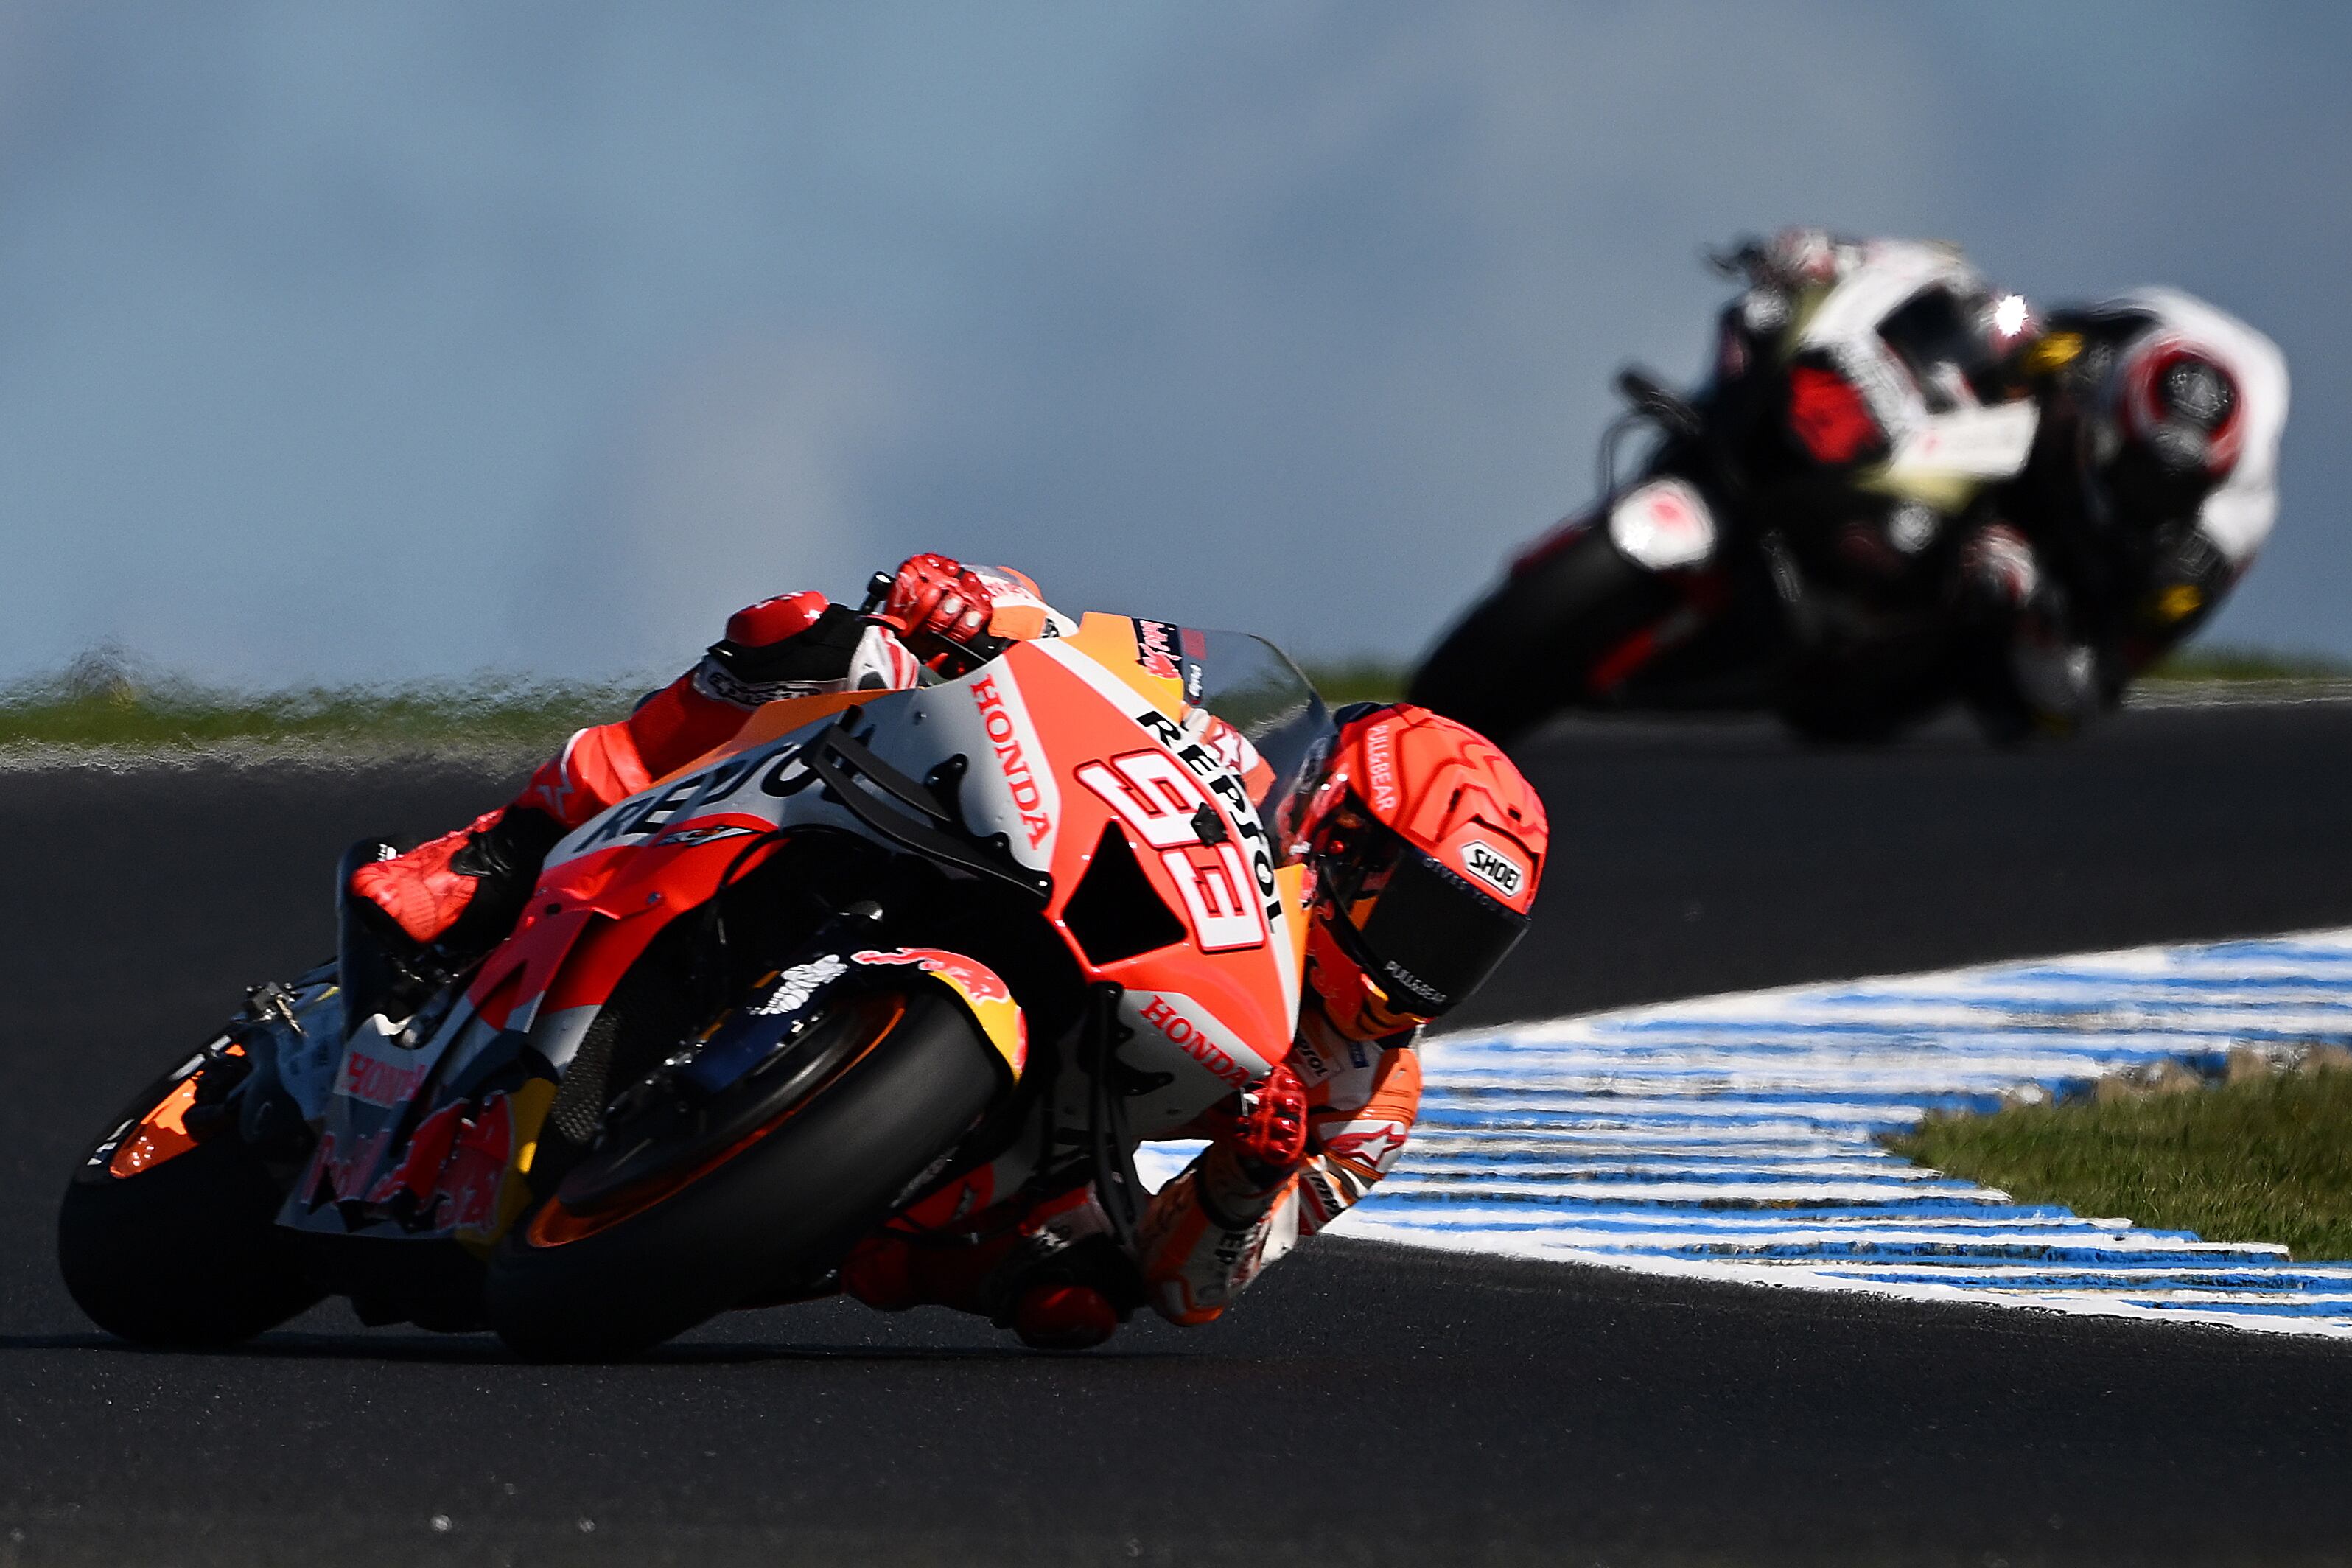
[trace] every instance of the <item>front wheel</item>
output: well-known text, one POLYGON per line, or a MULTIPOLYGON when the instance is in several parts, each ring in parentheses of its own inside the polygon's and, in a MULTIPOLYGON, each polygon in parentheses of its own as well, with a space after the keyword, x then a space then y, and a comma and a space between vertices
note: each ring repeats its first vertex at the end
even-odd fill
POLYGON ((491 1258, 488 1284, 488 1314, 503 1341, 530 1360, 604 1360, 636 1354, 785 1280, 827 1267, 876 1224, 992 1109, 1005 1080, 1001 1061, 965 1012, 940 988, 845 994, 793 1054, 828 1064, 818 1080, 777 1095, 778 1102, 740 1101, 688 1119, 659 1106, 636 1118, 624 1116, 546 1201, 521 1216, 491 1258))
POLYGON ((320 1300, 322 1293, 301 1271, 289 1237, 274 1224, 285 1194, 237 1134, 233 1119, 217 1113, 221 1079, 242 1072, 236 1056, 207 1054, 149 1086, 89 1152, 68 1188, 58 1220, 58 1262, 76 1304, 101 1329, 134 1342, 176 1347, 215 1347, 238 1342, 285 1321, 320 1300))
POLYGON ((1663 578, 1624 559, 1598 521, 1570 531, 1525 563, 1454 625, 1413 678, 1408 700, 1469 726, 1500 744, 1510 742, 1559 709, 1591 700, 1607 657, 1637 633, 1669 614, 1679 601, 1675 588, 1663 578))

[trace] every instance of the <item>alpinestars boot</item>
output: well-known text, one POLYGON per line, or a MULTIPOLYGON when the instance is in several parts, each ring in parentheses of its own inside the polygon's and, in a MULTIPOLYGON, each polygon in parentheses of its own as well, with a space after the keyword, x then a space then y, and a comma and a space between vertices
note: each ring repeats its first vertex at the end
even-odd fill
POLYGON ((488 949, 505 935, 520 914, 546 855, 567 830, 546 813, 529 806, 511 805, 478 817, 466 828, 446 834, 394 858, 362 866, 351 877, 352 890, 379 910, 413 942, 466 952, 488 949))

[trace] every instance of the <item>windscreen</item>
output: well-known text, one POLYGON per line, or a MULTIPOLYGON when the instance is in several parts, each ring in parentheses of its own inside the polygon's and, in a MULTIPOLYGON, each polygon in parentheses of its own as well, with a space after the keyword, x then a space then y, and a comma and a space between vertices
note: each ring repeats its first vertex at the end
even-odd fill
POLYGON ((1261 637, 1243 633, 1179 627, 1182 678, 1188 701, 1233 725, 1250 740, 1273 772, 1274 781, 1257 808, 1265 821, 1282 836, 1291 820, 1287 809, 1328 753, 1336 731, 1328 710, 1309 680, 1280 648, 1261 637))
POLYGON ((1984 304, 1980 300, 1962 299, 1945 288, 1926 289, 1885 319, 1879 329, 1881 337, 1903 362, 1917 384, 1931 412, 1947 413, 1956 405, 1955 391, 1947 377, 1973 378, 1988 368, 1989 353, 1985 337, 1975 322, 1975 314, 1984 304))

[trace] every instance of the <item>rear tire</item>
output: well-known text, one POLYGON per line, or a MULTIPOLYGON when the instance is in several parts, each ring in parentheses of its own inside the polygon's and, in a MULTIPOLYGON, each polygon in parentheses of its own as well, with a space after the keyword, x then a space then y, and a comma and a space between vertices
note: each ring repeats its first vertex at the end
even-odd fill
MULTIPOLYGON (((785 1280, 831 1265, 992 1109, 1005 1080, 1002 1061, 962 1009, 942 990, 924 984, 904 994, 904 1009, 834 1078, 774 1112, 720 1161, 636 1206, 613 1200, 576 1211, 565 1205, 594 1162, 593 1155, 557 1193, 521 1216, 501 1242, 489 1265, 487 1301, 491 1324, 515 1352, 533 1361, 612 1360, 635 1355, 785 1280)), ((674 1166, 692 1172, 698 1155, 682 1148, 674 1166)))
MULTIPOLYGON (((274 1327, 318 1302, 323 1294, 301 1270, 292 1239, 274 1224, 285 1194, 230 1126, 134 1174, 120 1175, 93 1157, 110 1140, 100 1140, 68 1187, 58 1220, 58 1261, 68 1289, 81 1310, 101 1329, 136 1343, 189 1348, 232 1345, 274 1327)), ((180 1084, 176 1075, 159 1080, 126 1110, 122 1121, 142 1121, 180 1084)))
POLYGON ((1513 574, 1460 620, 1431 653, 1412 680, 1407 700, 1467 725, 1500 744, 1517 738, 1559 709, 1592 701, 1591 668, 1623 639, 1671 612, 1678 599, 1671 584, 1624 559, 1610 540, 1605 526, 1596 520, 1513 574))

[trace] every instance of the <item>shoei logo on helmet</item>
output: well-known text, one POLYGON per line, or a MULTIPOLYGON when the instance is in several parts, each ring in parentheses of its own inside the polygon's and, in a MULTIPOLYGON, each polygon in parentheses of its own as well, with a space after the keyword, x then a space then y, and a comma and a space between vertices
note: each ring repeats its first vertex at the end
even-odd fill
POLYGON ((1464 847, 1465 868, 1472 876, 1490 886, 1507 899, 1515 898, 1525 882, 1525 870, 1506 854, 1481 841, 1472 841, 1464 847))

